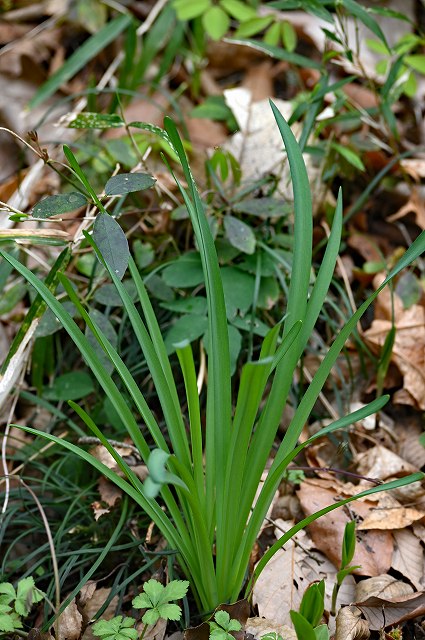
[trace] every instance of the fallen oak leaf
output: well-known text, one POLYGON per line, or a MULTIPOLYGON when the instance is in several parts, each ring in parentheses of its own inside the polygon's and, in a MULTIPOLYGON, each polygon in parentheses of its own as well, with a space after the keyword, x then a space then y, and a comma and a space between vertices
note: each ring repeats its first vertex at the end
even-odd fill
POLYGON ((368 623, 371 630, 377 630, 400 623, 405 621, 410 620, 425 614, 425 592, 421 592, 412 594, 408 596, 401 597, 396 600, 390 600, 383 598, 374 596, 370 597, 363 601, 354 603, 362 612, 368 623))

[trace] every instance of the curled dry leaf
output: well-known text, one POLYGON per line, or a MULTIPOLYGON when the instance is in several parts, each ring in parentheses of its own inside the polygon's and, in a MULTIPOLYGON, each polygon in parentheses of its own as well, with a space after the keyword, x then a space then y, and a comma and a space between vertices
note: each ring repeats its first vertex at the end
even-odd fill
POLYGON ((341 607, 336 618, 336 631, 334 640, 366 640, 370 637, 370 633, 368 623, 360 617, 360 611, 354 607, 341 607))
POLYGON ((370 630, 377 630, 415 618, 425 614, 425 593, 421 592, 401 597, 395 600, 391 600, 373 596, 368 598, 364 601, 354 603, 362 612, 369 624, 370 630))
MULTIPOLYGON (((258 607, 259 615, 282 625, 291 625, 289 613, 291 609, 298 611, 303 594, 310 583, 324 579, 328 606, 336 574, 336 568, 324 555, 314 550, 312 542, 305 531, 300 531, 295 537, 286 543, 284 547, 277 552, 262 571, 254 587, 253 594, 253 601, 258 607)), ((352 576, 347 576, 338 595, 338 601, 339 605, 350 603, 354 597, 354 580, 352 576)), ((277 520, 280 529, 276 531, 277 538, 281 536, 283 531, 287 531, 294 523, 277 520)))
MULTIPOLYGON (((351 564, 361 567, 354 572, 360 575, 376 576, 386 572, 390 569, 393 550, 393 543, 391 533, 387 531, 372 530, 358 535, 355 554, 351 564)), ((345 527, 351 518, 345 509, 337 509, 315 521, 308 528, 316 547, 322 551, 336 566, 340 566, 342 543, 345 527)), ((357 493, 360 489, 351 485, 340 483, 335 480, 331 482, 318 479, 309 479, 302 482, 297 492, 303 511, 307 516, 331 504, 340 497, 357 493)), ((353 502, 350 508, 352 512, 362 518, 368 516, 376 503, 368 500, 353 502)))
POLYGON ((246 625, 245 630, 247 634, 251 634, 256 638, 260 638, 269 633, 276 633, 281 636, 283 640, 298 640, 294 630, 286 625, 280 625, 276 621, 266 618, 254 617, 248 619, 246 625))
POLYGON ((402 598, 412 594, 413 590, 411 586, 387 574, 383 574, 375 577, 363 580, 357 583, 355 593, 356 601, 362 601, 373 596, 396 601, 398 598, 402 598))

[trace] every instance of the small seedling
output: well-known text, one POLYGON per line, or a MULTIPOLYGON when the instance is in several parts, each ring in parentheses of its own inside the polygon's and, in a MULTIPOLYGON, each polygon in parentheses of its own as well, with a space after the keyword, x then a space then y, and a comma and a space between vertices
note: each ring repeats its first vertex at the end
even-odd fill
POLYGON ((329 632, 326 624, 319 624, 322 618, 324 611, 325 585, 323 579, 321 581, 310 585, 306 590, 300 604, 299 612, 291 611, 290 615, 298 640, 329 640, 329 632))
POLYGON ((343 540, 340 569, 336 576, 336 582, 334 586, 332 595, 331 612, 334 616, 336 612, 336 603, 339 590, 345 577, 353 572, 359 566, 351 566, 350 564, 354 556, 356 543, 355 526, 355 520, 346 523, 343 540))
POLYGON ((16 590, 11 583, 6 582, 0 584, 0 632, 4 632, 11 633, 18 629, 23 629, 22 620, 28 616, 34 604, 41 601, 45 597, 44 593, 36 587, 33 577, 30 576, 19 581, 16 590))
POLYGON ((231 619, 228 612, 220 610, 215 613, 214 618, 215 622, 211 621, 208 623, 210 627, 210 634, 209 636, 210 640, 234 640, 234 637, 231 632, 238 631, 242 628, 238 620, 231 619))
POLYGON ((140 635, 135 628, 136 620, 132 617, 117 616, 108 621, 100 620, 94 625, 92 630, 94 635, 104 640, 142 640, 148 627, 155 624, 160 619, 167 620, 180 620, 182 613, 181 607, 171 601, 181 599, 186 595, 189 585, 188 581, 173 580, 168 585, 164 586, 155 579, 151 579, 144 584, 142 593, 135 597, 132 602, 134 608, 146 610, 141 620, 145 625, 140 635))

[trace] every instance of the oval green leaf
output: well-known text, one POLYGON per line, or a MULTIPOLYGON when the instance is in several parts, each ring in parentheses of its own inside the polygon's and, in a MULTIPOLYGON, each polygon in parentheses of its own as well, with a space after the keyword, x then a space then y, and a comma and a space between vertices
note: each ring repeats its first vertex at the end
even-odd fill
POLYGON ((35 205, 32 211, 32 217, 39 219, 46 219, 56 215, 67 213, 75 210, 86 205, 87 201, 86 197, 82 194, 78 192, 72 192, 64 194, 60 194, 46 197, 35 205))
POLYGON ((255 236, 250 226, 243 222, 237 218, 230 215, 224 216, 224 227, 226 236, 231 245, 237 248, 241 251, 247 254, 253 254, 255 250, 256 242, 255 236))
POLYGON ((76 115, 68 124, 68 128, 87 129, 106 129, 123 127, 125 124, 121 117, 117 114, 101 114, 94 112, 83 112, 76 115))
POLYGON ((88 373, 81 371, 75 371, 63 375, 56 378, 52 386, 44 391, 44 397, 51 400, 61 400, 65 401, 70 400, 77 400, 89 395, 94 389, 92 377, 88 373))
POLYGON ((93 238, 105 261, 121 280, 128 266, 129 256, 129 248, 127 239, 123 231, 117 221, 109 215, 101 212, 97 217, 94 225, 93 238))
POLYGON ((109 196, 118 195, 124 195, 128 193, 145 190, 153 186, 156 181, 153 177, 148 174, 142 173, 126 173, 124 174, 119 174, 110 178, 105 187, 105 194, 109 196))

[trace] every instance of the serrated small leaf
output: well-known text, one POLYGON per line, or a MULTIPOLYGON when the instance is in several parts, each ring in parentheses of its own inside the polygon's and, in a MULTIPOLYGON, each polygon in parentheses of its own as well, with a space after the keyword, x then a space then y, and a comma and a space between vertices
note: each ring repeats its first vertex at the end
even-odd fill
POLYGON ((166 603, 166 604, 159 605, 157 609, 159 614, 162 619, 169 620, 179 620, 181 616, 182 611, 180 606, 173 604, 166 603))
POLYGON ((227 239, 235 247, 247 254, 254 254, 256 243, 256 239, 251 227, 237 218, 230 215, 224 216, 224 227, 227 239))
POLYGON ((182 599, 187 593, 189 586, 189 582, 184 580, 173 580, 166 585, 159 601, 160 604, 171 601, 176 600, 182 599))
POLYGON ((216 612, 214 617, 217 624, 224 628, 226 630, 230 621, 230 616, 228 612, 226 611, 221 610, 216 612))
POLYGON ((115 617, 110 620, 100 620, 92 626, 93 635, 103 638, 105 640, 137 640, 139 636, 138 630, 132 628, 136 622, 134 618, 130 617, 124 617, 121 615, 115 617))
POLYGON ((105 213, 99 213, 94 224, 93 238, 105 261, 116 274, 118 278, 122 279, 127 268, 129 259, 129 248, 127 239, 123 231, 117 221, 109 215, 105 213))
POLYGON ((101 114, 93 112, 82 112, 68 122, 68 128, 87 129, 105 129, 122 127, 126 124, 118 114, 101 114))
POLYGON ((87 198, 82 194, 78 192, 70 192, 72 193, 60 194, 46 197, 35 205, 32 211, 32 216, 37 219, 46 219, 56 215, 67 213, 75 210, 86 205, 87 203, 87 198))
POLYGON ((106 184, 105 189, 105 194, 109 196, 118 195, 125 195, 129 193, 145 190, 153 186, 157 180, 150 175, 145 173, 125 173, 123 174, 119 174, 110 178, 106 184))
POLYGON ((150 609, 145 612, 145 613, 142 618, 142 621, 146 624, 150 625, 154 625, 158 620, 160 616, 158 611, 156 610, 158 609, 150 609))
POLYGON ((153 606, 157 605, 164 590, 164 586, 161 583, 154 579, 151 579, 144 583, 143 590, 148 596, 153 606))
POLYGON ((8 614, 0 614, 0 632, 6 632, 8 633, 13 632, 16 627, 14 625, 11 616, 8 614))
POLYGON ((152 603, 146 593, 142 592, 137 596, 133 599, 132 604, 133 607, 137 609, 149 608, 152 607, 152 603))

